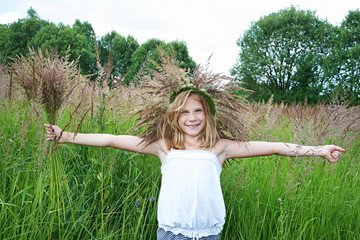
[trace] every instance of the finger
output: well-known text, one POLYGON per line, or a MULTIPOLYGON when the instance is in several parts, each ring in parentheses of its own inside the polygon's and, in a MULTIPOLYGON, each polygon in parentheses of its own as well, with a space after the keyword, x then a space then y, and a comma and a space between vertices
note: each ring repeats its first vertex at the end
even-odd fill
POLYGON ((336 155, 340 154, 340 152, 341 151, 335 150, 331 152, 331 155, 335 156, 336 155))
POLYGON ((50 127, 46 127, 46 132, 52 132, 53 130, 54 129, 50 127))
POLYGON ((54 134, 51 132, 46 132, 46 137, 51 138, 49 137, 54 137, 54 134))
POLYGON ((46 135, 49 136, 50 136, 54 135, 54 131, 46 131, 46 135))
POLYGON ((340 159, 341 154, 339 153, 340 154, 331 155, 332 159, 333 162, 337 162, 341 160, 340 159))
POLYGON ((345 152, 345 149, 341 148, 342 147, 335 146, 334 149, 334 151, 345 152))
POLYGON ((339 161, 339 159, 336 159, 331 157, 329 160, 330 163, 335 163, 339 161))

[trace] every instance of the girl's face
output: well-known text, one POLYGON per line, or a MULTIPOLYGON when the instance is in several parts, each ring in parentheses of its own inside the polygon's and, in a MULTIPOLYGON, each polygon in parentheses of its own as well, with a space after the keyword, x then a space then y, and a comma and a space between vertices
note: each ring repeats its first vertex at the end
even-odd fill
POLYGON ((197 96, 191 95, 193 96, 189 96, 179 114, 178 119, 178 124, 180 128, 186 136, 187 135, 192 137, 196 137, 202 132, 205 127, 206 123, 206 114, 203 105, 200 101, 200 100, 195 97, 197 96))

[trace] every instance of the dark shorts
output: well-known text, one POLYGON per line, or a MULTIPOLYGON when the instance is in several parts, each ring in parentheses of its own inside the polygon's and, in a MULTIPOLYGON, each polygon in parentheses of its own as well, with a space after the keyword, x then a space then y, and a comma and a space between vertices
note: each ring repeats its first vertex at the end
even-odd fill
MULTIPOLYGON (((157 233, 157 240, 191 240, 194 238, 187 237, 181 234, 176 234, 176 235, 170 231, 165 231, 164 229, 160 228, 158 228, 157 233)), ((214 235, 198 238, 195 239, 204 240, 219 240, 220 238, 220 232, 218 235, 214 235)))

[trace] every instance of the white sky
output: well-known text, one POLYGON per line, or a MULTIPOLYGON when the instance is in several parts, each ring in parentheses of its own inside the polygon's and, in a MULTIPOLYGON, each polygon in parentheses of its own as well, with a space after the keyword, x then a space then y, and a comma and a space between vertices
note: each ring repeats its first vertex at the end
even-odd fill
POLYGON ((204 65, 212 53, 210 65, 214 72, 227 74, 235 63, 240 49, 236 44, 236 40, 248 29, 251 23, 256 21, 261 17, 288 7, 292 5, 299 9, 315 11, 317 16, 322 19, 327 19, 331 24, 336 25, 340 24, 350 10, 357 10, 360 6, 358 0, 251 0, 247 1, 235 0, 100 0, 30 0, 1 0, 0 17, 0 24, 10 23, 27 16, 27 10, 31 7, 35 9, 41 19, 48 20, 56 24, 61 23, 72 26, 76 19, 83 21, 88 21, 92 26, 97 36, 100 37, 113 30, 124 36, 132 35, 141 44, 154 37, 167 42, 175 40, 186 41, 190 55, 198 63, 204 65))

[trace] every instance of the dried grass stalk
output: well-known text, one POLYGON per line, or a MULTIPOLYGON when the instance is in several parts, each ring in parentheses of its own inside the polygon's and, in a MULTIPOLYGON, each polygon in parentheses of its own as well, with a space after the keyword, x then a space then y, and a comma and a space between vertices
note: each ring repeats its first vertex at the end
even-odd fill
POLYGON ((64 57, 59 55, 56 49, 51 48, 50 50, 47 49, 35 51, 34 49, 29 49, 30 53, 28 58, 22 55, 16 59, 12 65, 12 69, 14 73, 15 79, 24 88, 28 100, 40 100, 46 112, 48 119, 51 124, 55 124, 57 113, 63 104, 69 97, 76 87, 78 82, 77 80, 80 79, 80 72, 77 67, 77 61, 70 61, 69 58, 70 47, 64 57))
POLYGON ((7 66, 5 60, 1 63, 0 64, 0 99, 3 100, 1 99, 8 98, 10 102, 11 101, 12 91, 12 75, 7 66))

